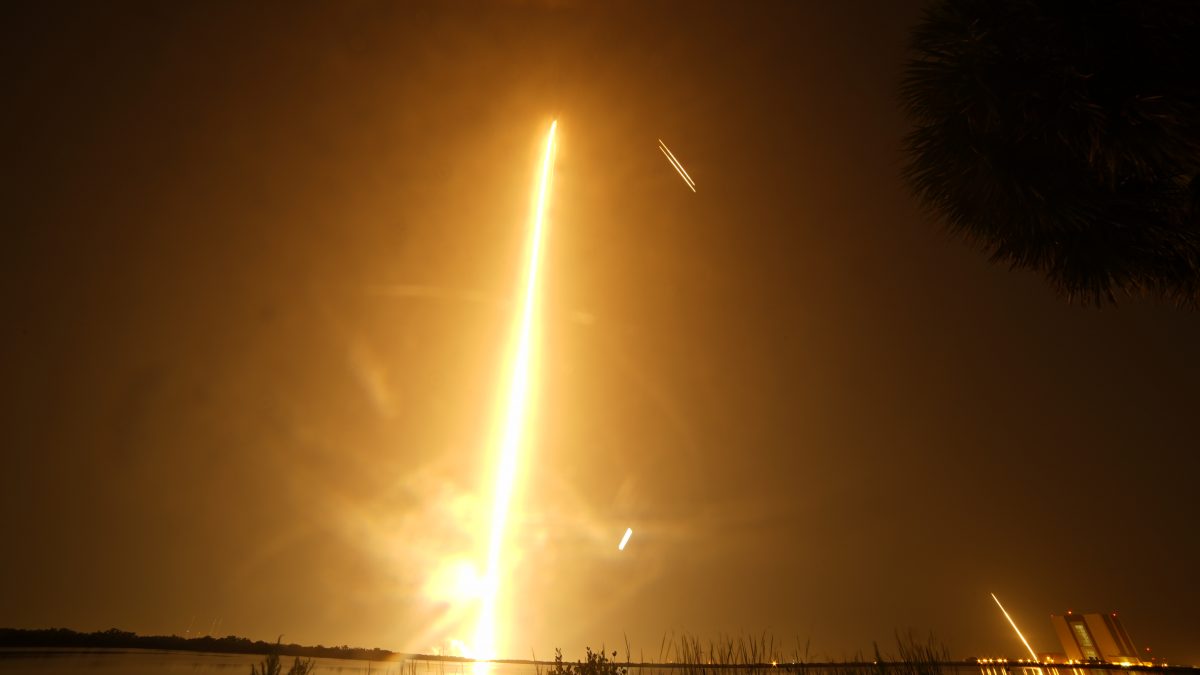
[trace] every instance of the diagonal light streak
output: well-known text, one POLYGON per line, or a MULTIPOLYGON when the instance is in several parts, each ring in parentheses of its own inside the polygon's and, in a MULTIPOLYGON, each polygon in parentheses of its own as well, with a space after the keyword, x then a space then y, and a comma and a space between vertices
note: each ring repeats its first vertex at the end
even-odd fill
MULTIPOLYGON (((505 414, 499 443, 491 524, 487 553, 487 560, 474 648, 475 658, 486 661, 497 657, 497 606, 501 596, 500 580, 503 574, 505 533, 520 457, 523 433, 527 424, 527 410, 534 363, 533 347, 539 284, 539 275, 546 225, 545 215, 552 175, 556 124, 554 120, 547 135, 530 237, 522 301, 516 331, 516 342, 512 358, 505 414)), ((487 672, 488 663, 476 663, 475 673, 487 672)))
POLYGON ((696 191, 694 186, 684 174, 681 169, 681 167, 676 164, 666 152, 662 147, 658 148, 663 151, 663 153, 676 169, 677 172, 685 182, 685 183, 693 192, 697 192, 696 191))
POLYGON ((694 183, 686 173, 678 162, 669 152, 666 148, 660 145, 659 148, 660 150, 668 160, 688 186, 690 188, 695 192, 695 188, 694 183))
POLYGON ((661 139, 658 140, 661 146, 667 153, 672 161, 680 170, 687 181, 693 185, 696 183, 694 181, 682 166, 675 156, 661 139))
POLYGON ((681 164, 661 139, 659 139, 659 148, 675 168, 681 177, 694 193, 696 192, 695 183, 687 173, 681 164))
POLYGON ((1011 617, 997 598, 994 593, 990 593, 993 599, 999 607, 1021 641, 1029 652, 1035 662, 1039 660, 1036 654, 1027 641, 1011 617))
POLYGON ((665 146, 660 143, 660 150, 684 180, 690 186, 694 185, 693 181, 686 174, 682 167, 665 146))

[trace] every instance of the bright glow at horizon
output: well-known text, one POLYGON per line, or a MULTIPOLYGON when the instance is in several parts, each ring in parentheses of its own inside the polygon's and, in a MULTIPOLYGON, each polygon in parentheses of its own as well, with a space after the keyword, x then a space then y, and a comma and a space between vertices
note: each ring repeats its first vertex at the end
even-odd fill
POLYGON ((627 528, 617 548, 622 551, 624 550, 632 534, 632 528, 627 528))
POLYGON ((1025 638, 1009 614, 1000 602, 994 593, 991 593, 991 596, 1001 610, 1005 617, 1013 628, 1019 638, 1029 652, 1034 661, 1038 661, 1038 657, 1025 638))
MULTIPOLYGON (((546 223, 545 213, 553 171, 554 141, 557 121, 553 121, 547 135, 536 196, 532 229, 529 237, 522 304, 515 328, 516 340, 510 363, 510 379, 502 432, 499 440, 493 504, 485 574, 473 652, 475 658, 488 660, 497 658, 497 605, 502 600, 500 592, 506 524, 519 462, 523 434, 526 424, 528 403, 534 367, 534 340, 539 274, 546 223)), ((486 673, 489 664, 476 663, 475 673, 486 673)))

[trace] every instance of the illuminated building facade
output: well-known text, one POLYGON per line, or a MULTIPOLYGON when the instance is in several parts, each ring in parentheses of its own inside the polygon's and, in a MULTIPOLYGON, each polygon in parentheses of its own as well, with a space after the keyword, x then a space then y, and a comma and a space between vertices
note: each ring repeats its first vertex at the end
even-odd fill
POLYGON ((1076 614, 1069 612, 1065 615, 1051 615, 1051 619, 1067 659, 1077 662, 1102 662, 1118 664, 1139 664, 1140 660, 1135 647, 1115 612, 1110 614, 1076 614))

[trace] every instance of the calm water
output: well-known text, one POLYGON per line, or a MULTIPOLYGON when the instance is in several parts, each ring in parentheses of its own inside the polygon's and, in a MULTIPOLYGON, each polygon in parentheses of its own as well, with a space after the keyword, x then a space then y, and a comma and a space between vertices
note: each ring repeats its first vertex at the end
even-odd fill
MULTIPOLYGON (((0 650, 0 675, 249 675, 251 666, 259 664, 264 658, 260 655, 248 655, 142 650, 0 650)), ((468 664, 419 661, 369 661, 314 658, 315 675, 471 675, 471 668, 468 664)), ((508 664, 493 664, 489 675, 536 675, 534 667, 508 664)), ((280 659, 284 674, 292 664, 294 657, 286 656, 280 659)))
MULTIPOLYGON (((0 651, 0 674, 55 675, 249 675, 252 664, 260 663, 263 656, 181 652, 168 652, 137 650, 28 651, 0 651)), ((317 666, 314 672, 323 675, 339 673, 346 675, 426 675, 443 675, 419 665, 415 669, 400 662, 375 662, 327 659, 313 659, 317 666)), ((285 674, 294 657, 281 657, 281 663, 285 674)), ((444 675, 458 675, 458 671, 447 668, 444 675)))
MULTIPOLYGON (((140 650, 0 650, 0 675, 216 675, 249 675, 251 665, 260 663, 263 656, 140 650)), ((472 675, 469 664, 400 660, 375 662, 316 658, 314 674, 322 675, 472 675)), ((1008 668, 970 666, 948 667, 942 671, 951 675, 1148 675, 1148 671, 1136 669, 1036 668, 1023 668, 1009 664, 1008 668)), ((536 670, 530 665, 493 664, 490 675, 536 675, 536 670)), ((873 675, 873 670, 869 666, 857 670, 816 668, 800 672, 806 675, 849 675, 855 672, 873 675)), ((655 668, 632 668, 629 675, 677 675, 683 671, 655 668)), ((284 674, 295 657, 281 657, 284 674)), ((738 675, 742 670, 716 671, 720 675, 738 675)), ((793 675, 789 669, 779 668, 780 675, 793 675)))

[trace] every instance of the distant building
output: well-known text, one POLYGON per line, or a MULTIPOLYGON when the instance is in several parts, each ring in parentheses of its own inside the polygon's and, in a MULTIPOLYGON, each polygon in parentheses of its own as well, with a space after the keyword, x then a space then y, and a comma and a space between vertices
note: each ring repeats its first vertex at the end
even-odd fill
POLYGON ((1065 615, 1051 615, 1051 620, 1063 648, 1066 659, 1078 662, 1102 662, 1118 664, 1140 664, 1136 648, 1115 612, 1110 614, 1076 614, 1069 612, 1065 615))

